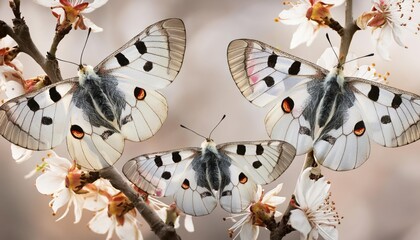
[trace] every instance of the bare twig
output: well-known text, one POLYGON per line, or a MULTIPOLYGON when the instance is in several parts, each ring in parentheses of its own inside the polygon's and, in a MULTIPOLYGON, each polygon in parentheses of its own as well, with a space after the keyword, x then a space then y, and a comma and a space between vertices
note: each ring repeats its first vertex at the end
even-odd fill
POLYGON ((106 168, 99 171, 100 177, 110 180, 111 184, 117 189, 124 193, 130 200, 149 225, 154 233, 161 239, 170 240, 177 240, 182 239, 177 234, 173 226, 168 225, 163 222, 155 212, 150 208, 148 206, 139 195, 126 181, 118 171, 112 166, 107 168, 106 168))
POLYGON ((21 15, 20 6, 20 0, 15 0, 9 3, 15 17, 12 21, 13 23, 13 28, 3 21, 0 21, 0 36, 4 37, 4 36, 8 35, 15 40, 19 47, 20 51, 25 53, 32 57, 37 64, 42 68, 49 77, 52 83, 57 82, 62 80, 61 74, 59 68, 57 60, 49 58, 43 56, 34 43, 31 37, 29 29, 24 19, 21 15))
POLYGON ((343 33, 343 35, 341 35, 341 39, 339 55, 339 62, 338 66, 342 66, 344 63, 346 59, 350 46, 353 37, 355 33, 360 28, 355 24, 357 23, 353 20, 352 11, 353 4, 352 0, 347 0, 346 2, 345 15, 345 27, 343 33))

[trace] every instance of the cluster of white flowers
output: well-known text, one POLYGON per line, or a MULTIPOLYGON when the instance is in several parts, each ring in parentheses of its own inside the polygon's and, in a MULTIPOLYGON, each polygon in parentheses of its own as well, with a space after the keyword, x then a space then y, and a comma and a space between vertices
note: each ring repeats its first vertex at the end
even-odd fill
MULTIPOLYGON (((386 60, 390 60, 389 51, 393 39, 399 46, 406 47, 401 39, 406 31, 417 33, 420 25, 413 22, 414 21, 415 7, 419 2, 415 0, 372 0, 372 9, 365 12, 357 18, 356 22, 358 27, 363 30, 369 28, 372 30, 372 40, 380 56, 386 60)), ((311 45, 321 27, 327 27, 331 22, 332 17, 329 10, 333 7, 343 5, 343 0, 300 0, 296 2, 286 2, 292 7, 281 12, 276 20, 287 25, 299 25, 291 40, 290 48, 294 48, 301 44, 306 42, 307 46, 311 45)))

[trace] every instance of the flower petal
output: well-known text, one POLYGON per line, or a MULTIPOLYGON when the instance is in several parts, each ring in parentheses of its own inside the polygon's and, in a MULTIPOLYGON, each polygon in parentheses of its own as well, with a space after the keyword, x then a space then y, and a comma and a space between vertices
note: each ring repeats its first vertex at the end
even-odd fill
POLYGON ((100 32, 104 30, 100 27, 99 27, 96 25, 89 19, 84 16, 83 17, 82 15, 84 24, 87 28, 91 28, 91 31, 94 32, 100 32))
POLYGON ((88 226, 93 232, 101 234, 105 234, 109 229, 112 223, 112 220, 108 217, 107 213, 107 209, 104 209, 104 210, 97 212, 93 218, 89 221, 88 226))
POLYGON ((83 10, 83 13, 89 13, 102 6, 108 2, 108 0, 95 0, 89 4, 87 8, 83 10))
POLYGON ((12 144, 11 145, 11 150, 13 159, 18 163, 25 161, 31 157, 33 151, 31 150, 26 149, 16 145, 12 144))
POLYGON ((279 17, 280 22, 287 25, 297 25, 302 23, 308 20, 306 16, 306 13, 310 6, 310 4, 301 3, 303 4, 294 5, 292 8, 281 11, 278 17, 279 17))
POLYGON ((53 7, 60 6, 62 5, 58 2, 60 1, 50 0, 34 0, 34 2, 41 5, 45 7, 50 7, 48 8, 53 7))
POLYGON ((193 220, 191 215, 185 215, 184 224, 185 229, 189 232, 194 232, 195 229, 194 228, 193 220))
POLYGON ((318 231, 321 236, 326 240, 337 240, 338 238, 338 231, 336 227, 332 226, 322 225, 324 226, 318 226, 318 231))
POLYGON ((389 50, 392 40, 392 29, 387 25, 382 28, 378 28, 374 30, 372 35, 375 46, 376 44, 376 49, 378 53, 382 58, 386 60, 390 60, 390 57, 389 50))
POLYGON ((293 209, 295 210, 291 210, 291 215, 289 221, 289 222, 293 228, 300 232, 304 237, 303 239, 307 239, 308 234, 310 233, 312 228, 304 212, 299 209, 293 209))
POLYGON ((241 240, 255 240, 257 239, 259 234, 259 230, 258 226, 253 225, 251 220, 250 219, 245 223, 243 224, 241 229, 240 232, 240 236, 241 240))
POLYGON ((133 216, 129 214, 124 214, 125 220, 123 225, 117 225, 115 231, 116 229, 116 233, 121 240, 139 240, 143 239, 142 235, 137 225, 137 221, 133 216))
POLYGON ((38 177, 35 184, 38 191, 43 194, 52 194, 60 189, 64 189, 65 185, 64 178, 55 174, 48 172, 46 172, 38 177))
POLYGON ((313 41, 314 36, 317 30, 316 27, 317 27, 317 23, 310 20, 301 23, 298 27, 296 31, 293 35, 290 46, 291 50, 292 49, 298 46, 303 43, 310 41, 313 41))

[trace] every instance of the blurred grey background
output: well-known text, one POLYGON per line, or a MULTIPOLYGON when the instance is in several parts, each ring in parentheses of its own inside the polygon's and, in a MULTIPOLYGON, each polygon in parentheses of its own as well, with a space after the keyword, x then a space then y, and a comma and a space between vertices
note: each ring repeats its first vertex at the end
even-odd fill
MULTIPOLYGON (((240 94, 229 73, 226 56, 226 49, 229 42, 237 38, 250 38, 257 39, 314 62, 328 46, 323 30, 310 48, 303 46, 293 50, 288 49, 292 34, 296 28, 275 23, 274 19, 284 7, 282 1, 228 0, 201 1, 191 0, 149 0, 139 1, 131 0, 119 1, 111 0, 105 6, 87 15, 96 25, 105 28, 103 32, 91 35, 84 57, 84 63, 95 65, 108 55, 150 24, 166 18, 175 17, 183 19, 187 30, 187 48, 183 68, 174 83, 162 91, 168 100, 169 108, 168 118, 160 131, 151 139, 141 143, 126 142, 125 153, 117 164, 119 170, 126 160, 145 153, 200 145, 202 139, 180 128, 178 124, 185 124, 206 136, 223 114, 227 114, 227 118, 215 132, 213 137, 217 143, 236 141, 268 139, 263 120, 269 109, 259 108, 251 104, 240 94)), ((420 240, 420 141, 401 148, 388 149, 373 144, 370 158, 361 168, 347 172, 334 172, 323 168, 323 172, 332 183, 332 198, 336 203, 339 214, 344 217, 339 228, 340 239, 379 240, 420 240)), ((54 217, 48 205, 51 197, 39 194, 34 185, 36 177, 26 180, 22 177, 33 169, 45 154, 37 153, 26 163, 16 164, 11 157, 9 143, 1 137, 0 142, 2 158, 0 162, 0 239, 104 239, 105 237, 88 231, 87 224, 94 214, 85 211, 81 222, 75 225, 72 210, 65 219, 55 223, 56 218, 62 215, 64 208, 54 217)), ((387 62, 375 57, 361 60, 362 65, 375 62, 380 73, 390 72, 389 85, 420 94, 419 59, 420 48, 418 36, 408 34, 405 43, 410 48, 406 49, 393 45, 391 52, 392 61, 387 62)), ((42 53, 47 51, 54 35, 55 20, 49 9, 28 1, 22 1, 22 13, 31 29, 32 36, 42 53)), ((221 219, 229 214, 218 208, 211 215, 194 219, 196 232, 188 234, 182 227, 179 232, 183 239, 228 239, 227 230, 233 223, 221 219)), ((59 45, 58 57, 72 61, 78 61, 86 32, 73 30, 59 45)), ((293 191, 304 157, 298 156, 288 171, 274 183, 285 183, 281 194, 289 198, 293 191)), ((357 32, 350 50, 359 56, 374 52, 369 31, 357 32)), ((24 73, 27 78, 42 74, 42 70, 28 56, 20 55, 19 59, 24 63, 24 73)), ((13 16, 6 1, 0 1, 0 19, 10 23, 13 16)), ((371 8, 369 1, 355 1, 354 17, 371 8)), ((63 63, 61 69, 65 78, 76 76, 75 66, 63 63)), ((156 239, 145 222, 141 219, 144 239, 156 239)), ((340 7, 332 11, 340 22, 344 8, 340 7)), ((56 150, 62 156, 68 156, 64 143, 56 150)), ((339 37, 329 30, 333 44, 339 45, 339 37)), ((268 231, 261 229, 260 239, 267 239, 268 231)), ((292 233, 286 239, 298 239, 298 234, 292 233)), ((283 212, 288 203, 284 203, 279 210, 283 212)), ((274 184, 265 187, 268 191, 274 184)))

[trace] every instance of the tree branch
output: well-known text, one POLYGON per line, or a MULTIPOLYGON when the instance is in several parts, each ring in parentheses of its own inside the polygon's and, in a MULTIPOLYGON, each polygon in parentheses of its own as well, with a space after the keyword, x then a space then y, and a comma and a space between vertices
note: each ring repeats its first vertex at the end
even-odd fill
POLYGON ((355 24, 357 23, 353 20, 352 11, 353 4, 352 0, 348 0, 346 1, 345 12, 345 27, 341 36, 340 50, 339 53, 339 62, 338 66, 341 66, 345 63, 352 39, 356 31, 361 29, 355 24))
POLYGON ((100 178, 101 177, 109 180, 114 187, 124 193, 130 200, 151 228, 151 229, 160 239, 169 240, 177 240, 182 239, 177 234, 173 226, 168 225, 164 223, 156 213, 148 206, 134 189, 128 184, 123 176, 117 171, 115 167, 111 166, 111 167, 106 168, 99 171, 100 178))
POLYGON ((13 23, 13 28, 3 21, 0 21, 0 36, 4 36, 8 35, 15 40, 19 47, 19 50, 27 54, 34 59, 37 64, 41 66, 41 67, 49 77, 52 83, 57 82, 62 80, 61 74, 59 68, 58 63, 56 59, 48 59, 42 55, 34 43, 31 37, 29 29, 25 21, 21 16, 20 7, 20 0, 15 0, 9 3, 15 17, 12 21, 13 23))

